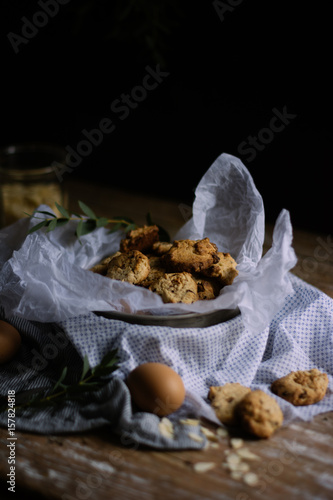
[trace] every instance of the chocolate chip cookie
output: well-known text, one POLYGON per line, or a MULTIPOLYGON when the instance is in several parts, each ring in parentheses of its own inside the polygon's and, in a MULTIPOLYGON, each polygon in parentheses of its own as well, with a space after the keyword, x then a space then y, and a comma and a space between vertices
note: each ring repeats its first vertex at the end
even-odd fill
POLYGON ((198 300, 197 285, 190 273, 184 272, 180 273, 166 273, 165 275, 154 282, 149 287, 150 290, 160 295, 164 303, 192 303, 198 300))
POLYGON ((232 284, 234 279, 238 274, 238 272, 236 268, 237 264, 235 260, 231 257, 230 253, 218 252, 219 261, 211 266, 201 271, 206 276, 218 279, 223 286, 232 284))
POLYGON ((298 371, 292 372, 285 376, 274 381, 271 386, 272 392, 277 395, 286 400, 295 406, 302 406, 314 404, 322 400, 325 395, 328 385, 328 379, 327 374, 321 372, 317 369, 312 369, 307 371, 298 371))
POLYGON ((144 253, 149 251, 152 248, 153 244, 159 240, 159 230, 157 225, 148 226, 144 225, 128 232, 126 236, 120 243, 120 252, 127 252, 133 250, 138 250, 144 253))
POLYGON ((210 242, 209 238, 205 238, 201 240, 176 240, 167 253, 162 256, 163 262, 169 272, 178 272, 199 273, 203 270, 206 269, 219 261, 217 246, 213 243, 210 242))
POLYGON ((227 383, 222 386, 210 386, 208 397, 211 401, 212 405, 219 420, 226 425, 235 425, 237 422, 237 416, 235 412, 236 407, 244 397, 247 394, 252 390, 238 383, 227 383))
POLYGON ((112 279, 128 282, 134 284, 138 284, 147 278, 150 269, 149 260, 147 256, 137 250, 133 250, 126 253, 120 253, 109 261, 106 276, 112 279))
POLYGON ((236 407, 236 412, 238 420, 242 428, 247 432, 259 438, 267 438, 271 436, 273 432, 280 428, 283 422, 283 413, 275 399, 263 391, 261 390, 254 390, 245 395, 236 407))

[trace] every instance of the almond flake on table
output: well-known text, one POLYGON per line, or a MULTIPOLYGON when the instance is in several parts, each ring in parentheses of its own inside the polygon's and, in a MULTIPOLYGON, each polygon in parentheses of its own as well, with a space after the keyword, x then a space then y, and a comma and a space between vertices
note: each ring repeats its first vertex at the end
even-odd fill
POLYGON ((230 444, 233 449, 237 449, 241 448, 244 444, 244 443, 243 439, 239 438, 231 438, 230 440, 230 444))
POLYGON ((260 460, 260 457, 251 452, 248 448, 244 447, 243 448, 237 449, 236 453, 243 459, 252 460, 260 460))
POLYGON ((194 464, 193 467, 196 472, 206 472, 209 470, 210 470, 216 466, 217 465, 213 462, 198 462, 194 464))
POLYGON ((256 473, 251 472, 247 472, 249 473, 244 474, 242 479, 247 485, 252 486, 256 486, 259 482, 259 478, 256 473))

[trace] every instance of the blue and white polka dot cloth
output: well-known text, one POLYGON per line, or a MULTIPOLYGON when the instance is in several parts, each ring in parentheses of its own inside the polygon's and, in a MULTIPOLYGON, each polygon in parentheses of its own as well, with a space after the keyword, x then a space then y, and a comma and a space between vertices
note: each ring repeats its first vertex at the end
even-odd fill
POLYGON ((318 413, 333 410, 333 299, 291 274, 290 278, 295 292, 285 300, 285 304, 265 330, 256 334, 251 333, 244 327, 240 316, 221 324, 199 329, 192 328, 186 329, 128 324, 121 321, 108 319, 91 314, 69 319, 60 324, 67 334, 82 357, 87 354, 91 366, 96 365, 109 350, 117 348, 120 361, 116 375, 124 379, 131 370, 139 364, 150 361, 166 363, 182 376, 188 395, 200 406, 198 412, 211 417, 207 396, 210 385, 222 385, 228 382, 238 382, 253 389, 259 388, 271 394, 269 388, 274 380, 292 371, 317 368, 329 375, 329 387, 325 398, 317 404, 304 407, 295 407, 281 398, 277 398, 285 416, 285 424, 296 418, 309 420, 318 413))

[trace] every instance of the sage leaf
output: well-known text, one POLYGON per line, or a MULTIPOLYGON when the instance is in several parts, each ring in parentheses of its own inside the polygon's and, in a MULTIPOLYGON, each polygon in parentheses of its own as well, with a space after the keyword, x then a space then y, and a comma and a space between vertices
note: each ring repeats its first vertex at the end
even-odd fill
POLYGON ((53 388, 53 392, 60 386, 61 386, 63 381, 65 378, 67 374, 67 367, 64 367, 64 368, 60 376, 60 377, 53 388))
POLYGON ((80 236, 82 235, 82 230, 83 220, 81 219, 78 224, 76 228, 76 229, 75 233, 79 240, 80 240, 80 236))
POLYGON ((121 229, 123 225, 121 224, 123 223, 116 223, 110 230, 110 231, 108 232, 113 233, 121 229))
POLYGON ((108 220, 108 219, 103 217, 99 217, 96 222, 96 227, 103 227, 107 225, 109 221, 108 220))
POLYGON ((126 228, 125 226, 124 232, 126 233, 136 228, 137 227, 136 224, 132 223, 134 224, 129 224, 126 228))
POLYGON ((63 207, 56 202, 55 203, 55 204, 57 208, 63 217, 67 219, 70 219, 70 215, 66 208, 63 207))
POLYGON ((88 357, 89 356, 85 355, 83 361, 83 366, 82 373, 80 381, 82 381, 85 377, 88 372, 89 372, 90 368, 88 357))
POLYGON ((50 216, 54 218, 56 218, 56 215, 53 213, 46 211, 37 211, 34 213, 39 213, 44 214, 50 216))
POLYGON ((94 219, 96 220, 97 218, 95 214, 91 208, 86 205, 86 204, 81 201, 78 201, 78 203, 80 207, 84 214, 88 216, 89 218, 94 219))
POLYGON ((48 225, 47 232, 49 232, 55 229, 57 225, 57 219, 52 219, 52 220, 48 222, 47 227, 48 225))
POLYGON ((31 228, 28 232, 28 234, 30 234, 34 232, 47 225, 49 221, 45 220, 41 222, 31 228))
POLYGON ((56 226, 59 227, 63 226, 68 223, 70 219, 64 218, 59 218, 58 217, 56 226))

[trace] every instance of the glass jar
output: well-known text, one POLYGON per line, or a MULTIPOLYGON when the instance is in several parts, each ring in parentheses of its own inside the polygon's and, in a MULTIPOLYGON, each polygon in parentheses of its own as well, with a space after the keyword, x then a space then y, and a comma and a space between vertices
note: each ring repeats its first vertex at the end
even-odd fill
POLYGON ((0 199, 1 205, 0 214, 1 218, 0 223, 2 227, 9 225, 28 214, 32 214, 41 204, 47 204, 57 215, 56 202, 63 206, 67 203, 64 185, 58 178, 56 172, 60 165, 65 164, 66 152, 62 147, 56 145, 44 143, 29 143, 25 144, 11 145, 0 151, 0 199))

